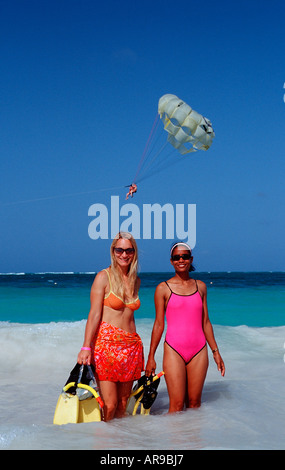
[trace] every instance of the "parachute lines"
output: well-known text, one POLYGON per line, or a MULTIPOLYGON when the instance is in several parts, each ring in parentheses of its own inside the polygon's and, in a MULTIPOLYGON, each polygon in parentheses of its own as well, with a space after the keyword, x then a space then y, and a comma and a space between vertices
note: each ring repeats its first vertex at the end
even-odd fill
POLYGON ((153 125, 150 133, 145 146, 143 153, 138 166, 136 174, 134 180, 135 184, 137 182, 137 178, 141 170, 143 165, 144 165, 148 150, 156 132, 159 121, 159 115, 158 112, 153 123, 153 125))
POLYGON ((165 94, 159 99, 158 106, 158 111, 148 138, 133 181, 135 184, 161 171, 177 162, 179 158, 200 150, 207 151, 210 147, 215 136, 211 121, 194 110, 190 106, 175 95, 169 94, 165 94), (160 119, 162 123, 161 130, 162 134, 157 133, 160 119), (166 156, 164 151, 169 145, 170 151, 166 156), (158 141, 162 135, 163 143, 158 141), (158 157, 163 153, 163 158, 158 157), (167 139, 164 138, 167 134, 167 139))

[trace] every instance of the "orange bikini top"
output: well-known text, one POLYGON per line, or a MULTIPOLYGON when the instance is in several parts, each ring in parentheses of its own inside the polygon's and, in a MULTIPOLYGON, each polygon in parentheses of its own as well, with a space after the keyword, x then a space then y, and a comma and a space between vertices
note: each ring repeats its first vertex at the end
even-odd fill
POLYGON ((103 269, 105 270, 108 276, 110 289, 108 294, 104 299, 104 303, 103 301, 104 306, 107 306, 115 310, 121 310, 126 307, 129 308, 134 311, 135 310, 139 309, 140 305, 140 301, 138 296, 136 300, 135 300, 129 303, 126 303, 112 291, 111 281, 109 273, 107 269, 103 269))

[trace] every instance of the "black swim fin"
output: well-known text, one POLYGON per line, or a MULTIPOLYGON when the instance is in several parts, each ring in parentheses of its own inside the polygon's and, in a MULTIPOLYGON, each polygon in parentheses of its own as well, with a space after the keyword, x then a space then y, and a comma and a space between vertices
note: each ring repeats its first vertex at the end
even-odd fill
POLYGON ((149 377, 144 376, 144 384, 143 395, 141 399, 141 402, 146 410, 150 409, 156 398, 158 393, 157 390, 158 386, 160 382, 160 378, 157 379, 159 380, 153 381, 153 376, 149 377))
POLYGON ((150 409, 154 402, 158 394, 157 389, 160 382, 160 378, 165 372, 161 372, 155 376, 148 377, 144 376, 141 377, 133 389, 128 402, 127 410, 130 414, 135 415, 140 405, 141 408, 140 411, 141 414, 150 414, 150 409))
POLYGON ((95 369, 93 363, 89 366, 83 366, 77 363, 70 373, 69 377, 65 384, 65 386, 71 382, 75 382, 75 385, 73 387, 69 388, 68 393, 74 395, 76 394, 77 384, 80 383, 87 385, 91 385, 90 382, 95 379, 94 378, 94 373, 95 369))

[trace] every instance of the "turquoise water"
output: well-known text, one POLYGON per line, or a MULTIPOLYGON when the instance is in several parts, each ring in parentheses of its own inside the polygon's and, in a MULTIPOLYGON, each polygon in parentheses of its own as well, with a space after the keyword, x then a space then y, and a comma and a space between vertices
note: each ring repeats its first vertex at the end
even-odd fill
MULTIPOLYGON (((46 273, 42 274, 36 274, 0 275, 0 321, 6 321, 20 323, 45 323, 63 321, 78 321, 87 318, 89 310, 89 296, 94 274, 77 274, 46 273)), ((280 326, 285 324, 285 273, 195 273, 195 277, 206 282, 208 290, 208 304, 211 321, 215 324, 232 326, 245 325, 258 327, 269 326, 280 326)), ((155 314, 153 300, 155 288, 158 283, 171 277, 172 273, 142 273, 140 295, 142 306, 137 314, 137 318, 153 319, 155 314)))

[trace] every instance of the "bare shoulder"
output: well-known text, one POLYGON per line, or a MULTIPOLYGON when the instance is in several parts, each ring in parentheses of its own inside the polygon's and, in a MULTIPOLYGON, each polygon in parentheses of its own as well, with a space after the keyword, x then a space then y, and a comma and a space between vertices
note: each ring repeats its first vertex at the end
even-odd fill
POLYGON ((98 272, 93 282, 91 290, 92 289, 104 288, 107 286, 108 282, 108 275, 106 271, 107 270, 103 270, 99 272, 98 272))
POLYGON ((161 290, 165 289, 166 285, 166 282, 164 281, 160 283, 159 283, 156 288, 156 289, 161 291, 161 290))
POLYGON ((165 294, 167 290, 167 286, 165 282, 161 282, 161 283, 157 285, 155 293, 157 295, 163 295, 165 294))
POLYGON ((207 288, 206 284, 202 281, 200 280, 195 281, 197 282, 198 288, 201 293, 206 294, 207 294, 207 288))

